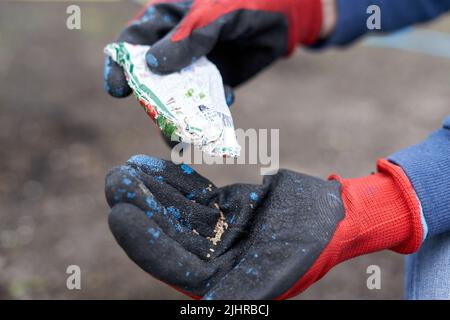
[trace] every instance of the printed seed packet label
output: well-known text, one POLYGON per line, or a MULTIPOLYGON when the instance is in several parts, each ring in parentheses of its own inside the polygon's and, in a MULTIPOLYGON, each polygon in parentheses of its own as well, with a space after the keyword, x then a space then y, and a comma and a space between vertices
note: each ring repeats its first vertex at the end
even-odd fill
POLYGON ((126 78, 136 97, 147 113, 156 123, 166 136, 174 140, 193 144, 203 151, 212 156, 219 156, 238 157, 240 153, 240 146, 237 141, 232 117, 225 100, 223 82, 219 71, 216 66, 205 57, 199 59, 189 66, 178 72, 166 75, 160 75, 152 73, 147 66, 145 56, 150 46, 134 45, 124 42, 119 43, 111 43, 105 47, 104 52, 120 65, 124 70, 126 78))

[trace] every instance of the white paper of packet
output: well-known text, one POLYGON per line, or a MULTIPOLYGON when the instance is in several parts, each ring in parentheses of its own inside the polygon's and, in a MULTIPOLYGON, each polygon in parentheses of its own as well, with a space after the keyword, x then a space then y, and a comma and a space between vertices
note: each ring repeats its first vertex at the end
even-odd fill
POLYGON ((154 120, 163 133, 171 139, 193 144, 203 151, 212 156, 218 156, 239 157, 241 147, 237 141, 231 114, 225 100, 223 82, 219 71, 216 66, 205 57, 200 58, 192 64, 179 72, 166 75, 158 75, 150 71, 147 65, 145 56, 150 46, 134 45, 124 42, 119 43, 111 43, 105 47, 104 52, 123 68, 128 83, 138 100, 145 110, 154 120))

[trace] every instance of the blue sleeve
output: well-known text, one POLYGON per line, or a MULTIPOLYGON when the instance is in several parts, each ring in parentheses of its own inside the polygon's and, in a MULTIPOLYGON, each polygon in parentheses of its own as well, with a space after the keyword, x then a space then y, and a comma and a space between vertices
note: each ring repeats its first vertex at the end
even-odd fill
POLYGON ((389 157, 390 161, 397 164, 403 169, 410 180, 415 190, 421 204, 423 217, 426 223, 429 238, 430 237, 450 230, 450 115, 444 122, 443 128, 438 130, 432 134, 423 142, 398 152, 389 157))
POLYGON ((371 16, 367 12, 367 8, 372 5, 376 5, 380 7, 381 15, 381 30, 375 30, 378 32, 388 32, 400 29, 414 24, 431 20, 437 17, 443 13, 450 10, 450 0, 337 0, 337 10, 338 18, 336 27, 334 33, 325 41, 317 45, 317 47, 336 45, 340 46, 345 45, 355 40, 370 31, 367 27, 367 19, 371 16))

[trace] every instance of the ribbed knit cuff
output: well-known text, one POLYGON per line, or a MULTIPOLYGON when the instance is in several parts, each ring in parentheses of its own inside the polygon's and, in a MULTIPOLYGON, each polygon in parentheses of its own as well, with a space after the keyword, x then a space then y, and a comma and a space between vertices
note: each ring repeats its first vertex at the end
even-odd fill
POLYGON ((346 211, 346 217, 343 222, 348 221, 348 226, 346 230, 351 239, 355 240, 348 250, 343 253, 341 260, 346 260, 352 257, 385 249, 390 249, 400 253, 408 254, 417 251, 423 240, 423 229, 421 218, 420 205, 416 194, 409 180, 401 168, 383 159, 377 163, 378 172, 366 177, 351 179, 338 179, 342 185, 342 196, 346 211))
POLYGON ((298 44, 311 45, 315 43, 320 36, 322 25, 323 13, 322 0, 291 0, 292 4, 291 6, 292 10, 287 13, 289 18, 289 33, 288 54, 292 53, 298 44))

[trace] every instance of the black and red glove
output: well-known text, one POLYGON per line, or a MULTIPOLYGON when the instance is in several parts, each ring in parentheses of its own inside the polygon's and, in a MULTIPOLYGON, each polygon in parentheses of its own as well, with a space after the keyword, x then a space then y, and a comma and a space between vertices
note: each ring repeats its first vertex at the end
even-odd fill
POLYGON ((356 256, 386 249, 402 253, 411 253, 417 250, 422 242, 423 230, 420 214, 420 205, 412 186, 401 168, 385 160, 379 160, 378 173, 358 179, 344 179, 334 176, 328 181, 282 169, 275 175, 265 177, 262 185, 237 184, 218 188, 186 165, 177 166, 170 162, 146 156, 134 156, 125 165, 112 169, 106 179, 106 197, 112 209, 109 218, 110 227, 118 243, 135 263, 152 275, 194 298, 215 299, 285 299, 300 293, 322 277, 335 265, 356 256))
MULTIPOLYGON (((217 65, 222 75, 226 89, 227 100, 230 106, 233 99, 231 87, 237 86, 250 78, 279 58, 288 54, 300 43, 308 45, 317 41, 322 27, 322 7, 321 0, 196 0, 192 1, 172 0, 154 0, 135 17, 120 35, 117 41, 124 41, 134 44, 153 45, 146 57, 148 65, 152 71, 163 74, 178 71, 202 56, 206 56, 217 65)), ((113 97, 125 97, 131 93, 121 68, 108 57, 105 63, 105 88, 113 97)))

